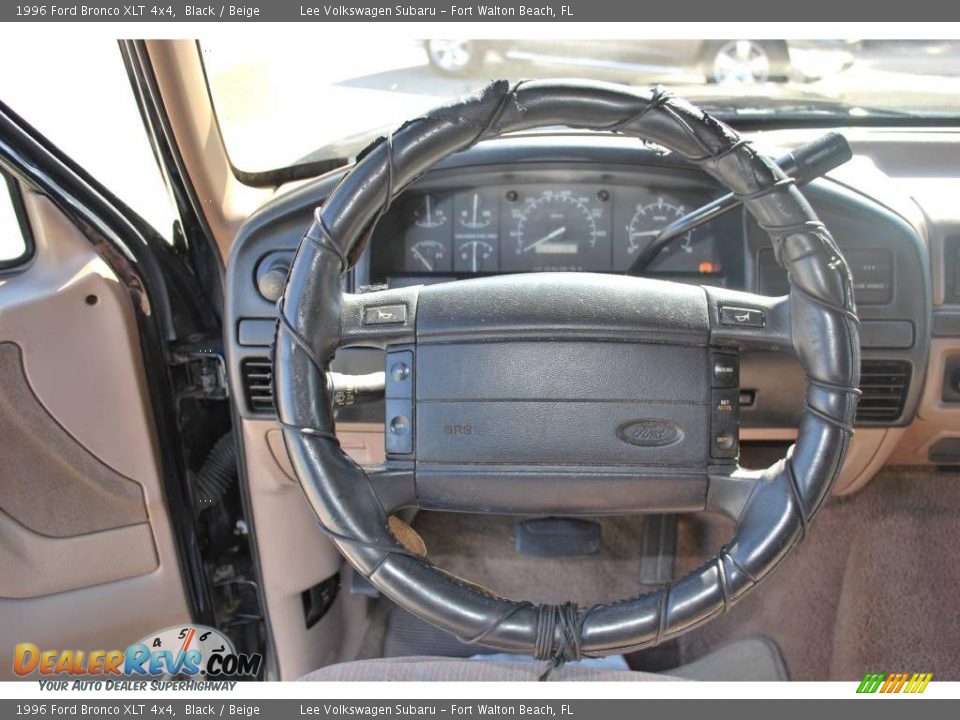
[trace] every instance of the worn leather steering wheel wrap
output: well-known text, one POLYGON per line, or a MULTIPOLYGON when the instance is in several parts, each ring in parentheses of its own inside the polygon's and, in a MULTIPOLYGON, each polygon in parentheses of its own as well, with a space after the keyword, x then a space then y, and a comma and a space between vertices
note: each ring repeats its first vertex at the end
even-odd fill
POLYGON ((275 394, 284 436, 299 482, 323 529, 358 572, 400 606, 465 641, 560 662, 651 647, 718 616, 759 583, 803 537, 839 474, 853 429, 859 382, 858 323, 848 265, 825 227, 790 178, 728 127, 694 106, 657 90, 643 92, 602 83, 497 81, 477 94, 408 122, 371 146, 318 210, 298 249, 281 305, 275 348, 275 394), (635 136, 677 153, 734 192, 770 236, 778 261, 788 272, 790 294, 780 298, 638 278, 584 273, 512 275, 352 294, 343 292, 342 276, 360 258, 376 222, 394 198, 441 159, 484 140, 515 131, 559 125, 635 136), (440 570, 396 540, 388 518, 398 507, 415 505, 435 509, 526 514, 589 515, 691 511, 721 512, 737 522, 736 532, 718 555, 679 580, 640 596, 588 608, 507 600, 440 570), (759 473, 739 468, 736 448, 719 451, 715 442, 717 390, 711 372, 717 357, 737 358, 740 349, 793 350, 806 372, 808 384, 798 438, 785 458, 759 473), (337 349, 353 344, 387 349, 388 460, 384 466, 363 469, 347 456, 336 441, 331 393, 325 372, 337 349), (721 323, 723 308, 751 308, 763 320, 759 327, 721 323), (475 418, 468 438, 450 434, 450 418, 475 418))

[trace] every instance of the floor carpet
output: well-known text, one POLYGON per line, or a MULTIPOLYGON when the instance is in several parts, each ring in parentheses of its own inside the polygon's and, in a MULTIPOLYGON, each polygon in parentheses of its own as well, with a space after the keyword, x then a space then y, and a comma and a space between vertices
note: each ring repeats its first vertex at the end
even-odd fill
MULTIPOLYGON (((882 472, 859 494, 828 503, 804 541, 760 586, 724 616, 680 638, 668 655, 686 664, 733 640, 758 635, 770 637, 781 647, 792 680, 857 680, 867 672, 933 672, 937 679, 960 680, 960 475, 920 468, 901 468, 882 472)), ((515 550, 514 518, 420 512, 414 524, 427 543, 431 560, 445 569, 509 597, 543 603, 575 600, 583 605, 614 600, 650 589, 639 582, 643 517, 602 519, 603 549, 601 555, 547 560, 520 555, 515 550)), ((681 518, 678 540, 677 574, 693 568, 727 539, 733 528, 727 523, 700 515, 681 518)), ((641 653, 634 666, 644 666, 641 653)))

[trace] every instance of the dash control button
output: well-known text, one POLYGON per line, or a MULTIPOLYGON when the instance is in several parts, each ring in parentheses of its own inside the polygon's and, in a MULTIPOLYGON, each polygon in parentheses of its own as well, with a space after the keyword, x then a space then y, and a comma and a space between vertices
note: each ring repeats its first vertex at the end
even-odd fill
POLYGON ((754 308, 748 308, 733 306, 721 306, 719 309, 719 320, 721 325, 757 328, 761 328, 765 326, 765 316, 762 310, 754 308))
POLYGON ((395 305, 388 305, 365 308, 364 317, 364 325, 372 325, 398 324, 406 322, 407 316, 406 304, 397 304, 395 305))
POLYGON ((711 383, 713 388, 733 388, 738 386, 739 382, 739 364, 737 356, 717 354, 712 356, 711 361, 711 383))

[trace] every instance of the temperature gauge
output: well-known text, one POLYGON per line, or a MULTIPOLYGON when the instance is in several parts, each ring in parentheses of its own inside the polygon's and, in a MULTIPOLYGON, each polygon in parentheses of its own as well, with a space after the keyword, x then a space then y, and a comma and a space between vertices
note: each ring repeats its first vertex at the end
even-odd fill
POLYGON ((450 263, 446 246, 441 242, 429 240, 417 242, 410 246, 408 254, 408 269, 412 271, 423 271, 432 272, 449 269, 450 263))

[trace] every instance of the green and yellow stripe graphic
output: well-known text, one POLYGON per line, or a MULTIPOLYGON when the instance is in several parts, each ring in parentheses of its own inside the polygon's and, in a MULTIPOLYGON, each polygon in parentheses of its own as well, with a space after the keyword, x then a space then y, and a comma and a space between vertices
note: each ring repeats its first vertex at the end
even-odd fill
POLYGON ((909 693, 914 694, 923 693, 933 676, 933 673, 867 673, 857 689, 856 693, 909 693))

